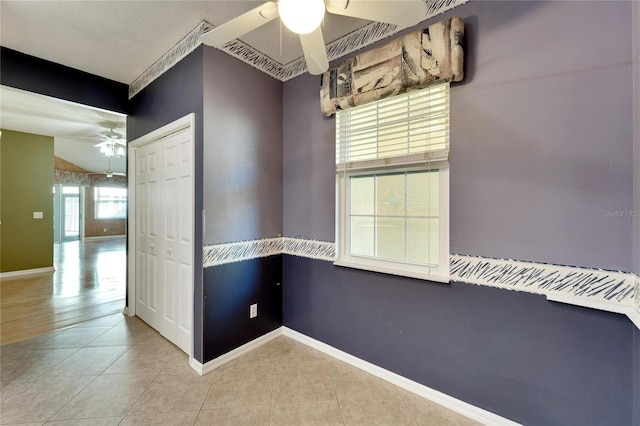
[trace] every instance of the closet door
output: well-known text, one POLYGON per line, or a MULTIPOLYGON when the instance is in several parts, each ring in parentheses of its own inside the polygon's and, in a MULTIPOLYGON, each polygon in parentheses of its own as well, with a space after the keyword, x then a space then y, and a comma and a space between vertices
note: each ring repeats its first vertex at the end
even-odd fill
POLYGON ((183 130, 140 147, 136 151, 136 267, 136 314, 172 342, 189 354, 191 347, 192 336, 191 331, 193 295, 193 148, 190 130, 183 130))
POLYGON ((161 307, 159 288, 163 287, 162 276, 158 276, 158 253, 161 252, 160 244, 162 240, 159 236, 161 229, 160 223, 161 213, 157 207, 161 199, 158 167, 160 160, 160 154, 157 143, 153 143, 140 147, 136 152, 136 188, 135 192, 136 214, 136 254, 136 314, 142 319, 156 329, 161 315, 159 311, 161 307))

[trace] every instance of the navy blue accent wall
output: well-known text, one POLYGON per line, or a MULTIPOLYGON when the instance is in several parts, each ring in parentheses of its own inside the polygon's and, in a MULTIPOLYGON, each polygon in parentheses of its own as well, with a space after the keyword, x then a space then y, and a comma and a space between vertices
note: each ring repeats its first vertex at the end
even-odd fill
POLYGON ((280 279, 282 268, 282 255, 277 255, 226 264, 204 269, 204 306, 205 310, 204 333, 204 361, 209 361, 282 326, 282 288, 280 279), (251 304, 258 304, 258 317, 249 319, 249 308, 251 304))
POLYGON ((202 197, 203 165, 202 157, 203 141, 203 51, 201 46, 151 83, 131 100, 130 114, 127 118, 127 140, 132 141, 144 135, 191 113, 195 113, 195 155, 194 159, 195 167, 195 208, 194 267, 194 358, 202 362, 202 309, 203 299, 202 276, 202 209, 203 201, 202 197))
POLYGON ((0 84, 6 86, 86 105, 121 113, 128 113, 128 85, 65 66, 28 55, 5 47, 0 47, 0 84))
POLYGON ((623 425, 631 423, 632 403, 629 392, 631 388, 630 361, 633 327, 624 316, 549 302, 542 296, 456 283, 446 285, 338 267, 329 262, 285 255, 283 262, 283 319, 284 325, 358 357, 430 387, 523 424, 552 425, 623 425))

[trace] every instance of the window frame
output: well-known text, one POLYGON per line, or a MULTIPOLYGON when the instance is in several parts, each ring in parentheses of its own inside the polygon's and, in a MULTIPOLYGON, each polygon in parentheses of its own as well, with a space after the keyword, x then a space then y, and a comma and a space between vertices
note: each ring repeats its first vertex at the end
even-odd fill
POLYGON ((445 283, 449 283, 449 171, 449 167, 426 167, 411 167, 382 171, 350 172, 336 174, 336 191, 337 197, 336 220, 337 225, 336 236, 336 259, 334 265, 426 280, 445 283), (392 173, 414 171, 427 171, 437 169, 439 172, 439 196, 438 200, 439 226, 439 244, 438 263, 436 267, 408 262, 371 257, 359 256, 350 254, 350 229, 349 225, 350 209, 350 191, 348 183, 350 178, 354 176, 370 176, 379 175, 385 172, 392 173))
MULTIPOLYGON (((333 265, 370 271, 443 283, 449 283, 450 230, 449 223, 450 195, 450 188, 448 154, 437 151, 428 151, 428 154, 416 154, 414 158, 419 157, 422 161, 416 161, 412 164, 394 163, 395 159, 392 157, 373 160, 362 160, 358 163, 365 164, 363 168, 341 168, 339 164, 336 165, 336 207, 335 211, 336 235, 336 259, 333 265), (350 253, 351 242, 350 215, 350 181, 352 177, 381 175, 397 173, 426 171, 439 170, 439 192, 438 197, 439 231, 438 239, 439 243, 438 262, 437 266, 366 256, 354 255, 350 253)), ((449 132, 447 134, 447 148, 450 141, 449 132)), ((336 127, 336 135, 340 130, 336 127)), ((404 158, 411 157, 411 153, 404 158)), ((450 108, 448 114, 450 120, 450 108)))
POLYGON ((97 186, 93 187, 94 192, 93 195, 94 199, 93 202, 94 212, 93 216, 94 220, 123 220, 127 219, 128 192, 126 188, 117 187, 113 186, 97 186), (100 194, 99 196, 100 189, 104 188, 117 189, 121 189, 125 191, 124 201, 124 205, 123 216, 111 217, 98 217, 99 205, 109 203, 106 201, 100 201, 100 194))

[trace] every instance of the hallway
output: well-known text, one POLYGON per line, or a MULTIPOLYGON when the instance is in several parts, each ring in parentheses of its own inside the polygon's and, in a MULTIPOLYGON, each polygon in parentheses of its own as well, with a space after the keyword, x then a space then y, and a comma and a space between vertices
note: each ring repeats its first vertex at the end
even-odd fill
POLYGON ((24 340, 84 322, 121 312, 125 305, 126 279, 126 239, 122 237, 114 239, 93 241, 73 241, 54 245, 54 273, 7 279, 3 279, 0 284, 1 303, 0 344, 4 345, 24 340))

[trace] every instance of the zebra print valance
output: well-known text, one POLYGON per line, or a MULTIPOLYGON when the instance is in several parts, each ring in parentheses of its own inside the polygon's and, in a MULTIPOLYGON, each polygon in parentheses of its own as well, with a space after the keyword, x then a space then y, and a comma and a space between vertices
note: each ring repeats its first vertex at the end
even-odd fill
POLYGON ((461 18, 456 17, 433 24, 426 28, 406 35, 388 43, 363 53, 332 67, 323 74, 320 93, 322 113, 326 115, 332 115, 338 110, 342 110, 404 92, 411 88, 417 88, 444 81, 459 81, 463 80, 464 34, 464 24, 461 18))

